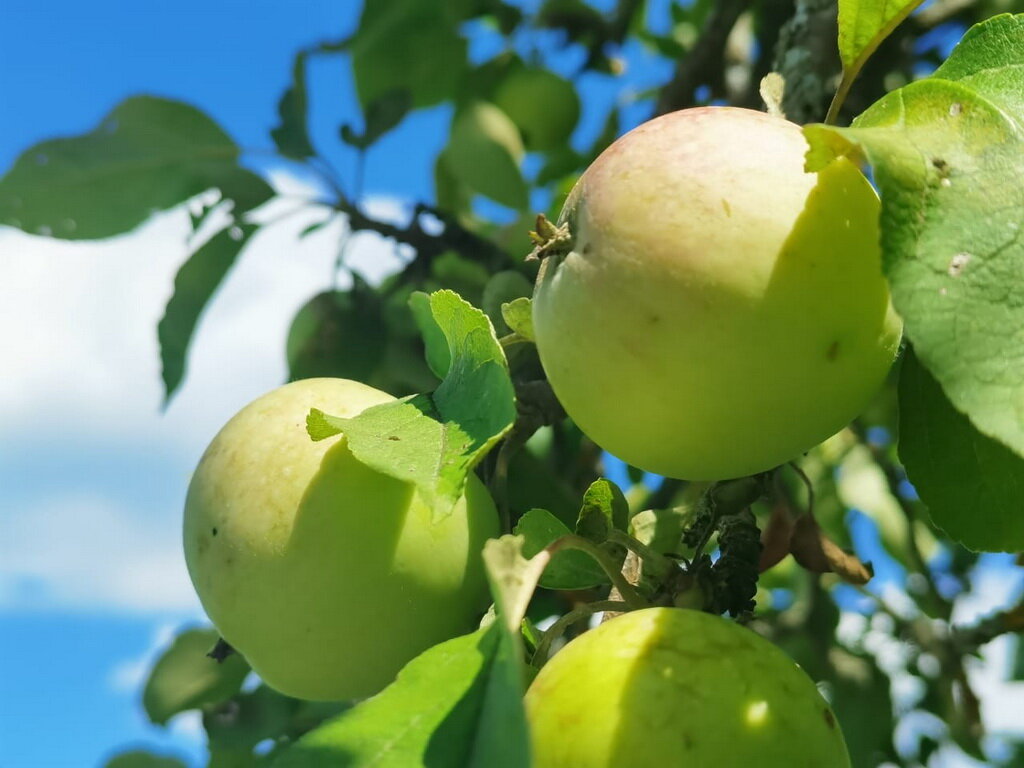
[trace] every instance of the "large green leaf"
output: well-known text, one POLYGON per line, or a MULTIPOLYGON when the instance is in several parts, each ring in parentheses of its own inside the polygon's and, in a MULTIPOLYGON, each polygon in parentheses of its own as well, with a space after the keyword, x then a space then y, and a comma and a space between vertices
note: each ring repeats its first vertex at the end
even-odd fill
POLYGON ((224 700, 237 693, 250 669, 240 655, 232 654, 219 663, 207 655, 218 641, 218 633, 212 629, 192 629, 179 634, 173 644, 154 665, 144 689, 143 705, 152 723, 163 724, 178 713, 224 700))
POLYGON ((454 117, 449 143, 444 152, 446 166, 453 176, 474 192, 488 197, 510 208, 524 209, 528 202, 528 188, 518 167, 524 151, 521 138, 515 125, 501 109, 487 102, 475 102, 460 109, 454 117))
POLYGON ((425 335, 428 359, 434 372, 443 380, 433 394, 416 396, 370 408, 353 418, 337 418, 313 409, 307 423, 310 435, 317 440, 343 432, 354 455, 363 463, 401 480, 412 482, 440 516, 448 513, 462 494, 469 471, 510 429, 516 417, 514 392, 505 358, 487 317, 451 291, 439 291, 430 295, 414 294, 412 304, 425 335))
POLYGON ((358 30, 350 44, 357 93, 364 109, 378 99, 396 91, 406 90, 411 94, 413 107, 430 106, 448 98, 454 93, 466 65, 466 42, 458 33, 458 19, 449 3, 439 4, 431 0, 380 0, 365 3, 358 30))
POLYGON ((227 227, 215 235, 193 252, 177 273, 174 283, 174 292, 158 325, 158 333, 166 398, 170 399, 184 378, 188 348, 201 313, 228 272, 250 237, 257 229, 256 225, 241 224, 227 227))
POLYGON ((525 768, 528 764, 518 671, 497 621, 489 628, 436 645, 409 663, 399 674, 396 682, 376 696, 308 733, 273 763, 274 768, 525 768))
POLYGON ((980 433, 965 416, 953 408, 937 383, 912 354, 907 354, 902 367, 900 382, 900 457, 918 492, 927 505, 933 521, 951 537, 973 549, 993 551, 1024 551, 1024 460, 997 441, 980 433))
POLYGON ((1024 31, 1024 16, 999 16, 973 28, 935 75, 888 94, 845 130, 821 125, 804 128, 812 146, 807 165, 816 170, 835 154, 865 152, 882 195, 882 241, 885 270, 891 284, 894 302, 919 358, 938 381, 955 408, 965 413, 979 430, 1024 455, 1024 257, 1024 184, 1024 31))
POLYGON ((257 185, 250 173, 238 167, 239 148, 208 116, 187 104, 142 95, 128 99, 111 111, 92 132, 77 137, 48 140, 25 151, 0 181, 0 222, 31 232, 69 239, 103 239, 131 230, 156 211, 165 210, 211 188, 220 188, 226 198, 244 194, 247 199, 235 205, 236 210, 247 210, 270 196, 269 187, 257 185))

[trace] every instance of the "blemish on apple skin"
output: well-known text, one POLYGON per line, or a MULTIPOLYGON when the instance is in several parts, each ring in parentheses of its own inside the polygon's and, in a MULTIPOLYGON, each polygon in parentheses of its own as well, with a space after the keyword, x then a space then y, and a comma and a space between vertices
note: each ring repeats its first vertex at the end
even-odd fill
POLYGON ((730 205, 726 199, 722 198, 721 203, 726 216, 732 217, 732 210, 730 205))

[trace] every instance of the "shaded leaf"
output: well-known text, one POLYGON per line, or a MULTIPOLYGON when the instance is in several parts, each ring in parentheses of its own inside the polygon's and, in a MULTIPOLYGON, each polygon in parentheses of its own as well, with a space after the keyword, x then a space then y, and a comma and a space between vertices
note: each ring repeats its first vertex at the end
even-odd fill
POLYGON ((600 478, 592 483, 585 492, 576 527, 576 533, 596 544, 604 544, 613 530, 627 531, 629 519, 629 508, 628 503, 618 486, 605 478, 600 478))
POLYGON ((371 101, 364 109, 364 128, 361 134, 347 124, 341 126, 340 135, 343 141, 359 149, 366 149, 386 133, 398 125, 412 107, 413 101, 411 92, 405 88, 399 88, 382 94, 371 101))
MULTIPOLYGON (((608 577, 595 560, 587 553, 572 549, 556 552, 540 577, 540 585, 546 588, 569 590, 583 589, 609 583, 608 577)), ((531 558, 558 539, 573 532, 551 513, 541 509, 533 509, 522 515, 515 528, 515 534, 523 537, 522 550, 523 557, 531 558)))
POLYGON ((524 151, 517 128, 507 115, 497 107, 486 102, 475 102, 460 109, 454 117, 449 143, 444 152, 446 166, 455 178, 475 192, 513 209, 525 209, 528 201, 528 189, 518 166, 524 151))
POLYGON ((278 106, 279 124, 271 130, 271 136, 280 153, 289 158, 301 159, 315 155, 315 151, 310 142, 308 131, 308 101, 306 85, 306 54, 302 52, 296 55, 293 65, 292 83, 282 96, 278 106))
POLYGON ((546 68, 522 66, 513 69, 498 85, 491 99, 512 121, 518 128, 525 147, 531 151, 547 151, 567 144, 580 115, 580 102, 574 85, 546 68))
POLYGON ((1019 278, 1024 272, 1024 187, 1019 183, 1024 167, 1024 16, 999 16, 972 28, 935 75, 888 94, 857 119, 852 128, 805 127, 811 146, 807 167, 817 170, 833 155, 864 153, 869 160, 882 195, 882 241, 885 271, 892 287, 893 300, 922 364, 933 374, 955 408, 966 414, 977 428, 1024 456, 1024 285, 1019 278))
POLYGON ((214 629, 192 629, 179 634, 172 645, 155 664, 146 683, 143 695, 143 705, 150 721, 163 725, 174 715, 187 710, 222 701, 237 693, 249 671, 249 667, 241 656, 235 653, 219 664, 207 655, 220 638, 214 629))
POLYGON ((439 5, 431 0, 391 0, 387 2, 365 2, 358 29, 350 44, 350 49, 357 93, 365 111, 379 97, 404 89, 412 95, 412 105, 417 108, 433 105, 450 97, 455 91, 466 64, 466 42, 458 33, 458 15, 449 4, 439 5))
POLYGON ((934 523, 956 540, 973 549, 1014 552, 1024 549, 1024 460, 997 441, 980 433, 967 418, 952 406, 935 380, 911 352, 903 362, 899 386, 900 404, 900 457, 915 488, 926 505, 934 523))
POLYGON ((249 224, 236 224, 222 230, 193 252, 176 274, 173 293, 157 328, 160 349, 166 403, 172 397, 184 377, 188 348, 201 314, 257 227, 249 224))
POLYGON ((374 697, 331 720, 302 737, 273 763, 274 768, 320 768, 332 766, 355 768, 407 768, 447 766, 473 768, 526 768, 528 764, 525 724, 521 702, 521 684, 508 673, 515 669, 500 627, 493 623, 490 628, 436 645, 409 663, 399 674, 396 682, 374 697))
POLYGON ((289 331, 286 348, 291 380, 320 377, 333 377, 368 381, 381 362, 386 348, 387 334, 382 314, 381 302, 375 291, 357 276, 353 276, 353 285, 349 291, 329 291, 316 296, 300 309, 293 320, 289 331))
POLYGON ((451 291, 440 291, 414 302, 414 306, 429 306, 433 325, 428 324, 421 308, 417 318, 430 329, 425 335, 432 367, 444 379, 435 392, 369 408, 355 417, 346 419, 329 416, 314 409, 307 420, 308 433, 316 440, 344 432, 353 455, 368 466, 404 481, 414 483, 424 499, 435 507, 435 514, 447 514, 463 492, 468 472, 510 429, 516 417, 514 393, 505 359, 487 317, 451 291), (447 361, 440 353, 447 347, 447 361))
MULTIPOLYGON (((259 186, 248 171, 238 168, 239 149, 225 132, 206 115, 186 104, 148 96, 128 98, 109 113, 90 134, 41 142, 23 153, 0 182, 0 222, 31 232, 67 239, 100 239, 127 232, 146 220, 153 212, 168 209, 212 188, 223 189, 225 198, 238 194, 266 200, 271 190, 264 184, 259 186)), ((252 199, 245 199, 235 210, 252 208, 252 199)))

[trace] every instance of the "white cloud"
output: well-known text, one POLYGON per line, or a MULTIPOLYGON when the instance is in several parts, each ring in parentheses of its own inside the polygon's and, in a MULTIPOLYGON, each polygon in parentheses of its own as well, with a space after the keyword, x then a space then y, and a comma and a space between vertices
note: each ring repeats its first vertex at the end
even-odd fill
POLYGON ((4 536, 0 540, 0 604, 25 610, 58 609, 69 611, 103 608, 142 612, 155 611, 199 618, 202 614, 187 575, 181 551, 180 524, 175 515, 151 516, 144 510, 127 509, 100 495, 57 493, 3 513, 4 536))
MULTIPOLYGON (((149 509, 128 507, 118 488, 102 481, 57 484, 44 489, 18 488, 19 509, 13 508, 11 488, 0 493, 0 607, 66 608, 138 611, 195 611, 197 604, 185 572, 180 543, 180 505, 189 472, 216 431, 243 404, 286 380, 285 340, 292 316, 312 295, 335 285, 334 264, 346 224, 341 219, 301 240, 296 235, 327 212, 316 208, 280 218, 318 191, 303 180, 277 173, 272 180, 289 198, 272 201, 259 215, 261 220, 277 219, 253 238, 205 313, 194 337, 184 384, 166 412, 161 414, 162 389, 156 327, 172 290, 174 275, 187 255, 188 217, 184 208, 159 215, 133 233, 99 243, 68 243, 0 228, 0 274, 4 274, 4 299, 0 304, 0 349, 6 373, 0 379, 0 453, 13 452, 29 437, 54 440, 54 462, 60 462, 60 450, 82 450, 99 443, 149 447, 148 455, 166 455, 171 486, 182 486, 178 499, 154 499, 149 509)), ((361 233, 352 238, 346 260, 369 279, 378 280, 402 264, 393 244, 373 234, 361 233)), ((407 209, 392 199, 375 199, 366 204, 373 216, 403 221, 407 209)))

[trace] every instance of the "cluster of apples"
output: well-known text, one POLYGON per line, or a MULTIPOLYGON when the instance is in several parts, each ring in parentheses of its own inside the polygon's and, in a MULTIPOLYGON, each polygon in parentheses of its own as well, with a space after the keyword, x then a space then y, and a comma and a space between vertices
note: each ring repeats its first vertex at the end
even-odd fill
MULTIPOLYGON (((897 350, 901 331, 880 268, 877 195, 856 166, 840 159, 816 175, 802 170, 806 145, 799 127, 763 113, 723 107, 686 110, 651 120, 612 144, 581 177, 559 219, 569 240, 543 264, 532 305, 538 350, 549 381, 570 417, 603 448, 647 471, 692 480, 726 479, 768 470, 827 438, 858 413, 882 382, 897 350)), ((304 429, 310 407, 348 417, 391 397, 355 381, 316 379, 290 383, 249 404, 224 427, 204 454, 190 486, 185 513, 185 552, 192 580, 211 621, 267 684, 289 695, 314 700, 358 699, 376 694, 421 650, 474 627, 489 599, 480 554, 484 541, 499 534, 494 502, 474 475, 453 514, 437 523, 412 486, 372 470, 352 457, 343 437, 314 443, 304 429)), ((536 768, 643 768, 647 766, 796 765, 843 768, 849 764, 840 729, 811 680, 776 647, 732 621, 687 609, 651 608, 624 614, 573 640, 541 670, 526 695, 536 768)))

